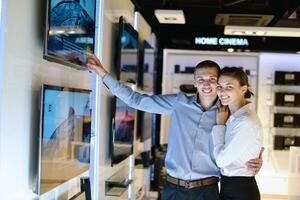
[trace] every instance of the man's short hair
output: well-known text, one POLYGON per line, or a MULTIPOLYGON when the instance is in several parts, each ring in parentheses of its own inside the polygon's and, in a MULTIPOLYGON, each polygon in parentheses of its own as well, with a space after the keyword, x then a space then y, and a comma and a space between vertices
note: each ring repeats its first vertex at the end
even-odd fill
POLYGON ((215 68, 217 70, 218 78, 220 75, 220 71, 221 71, 220 67, 216 62, 209 60, 205 60, 201 62, 196 65, 194 72, 194 77, 195 75, 195 74, 198 69, 207 68, 215 68))

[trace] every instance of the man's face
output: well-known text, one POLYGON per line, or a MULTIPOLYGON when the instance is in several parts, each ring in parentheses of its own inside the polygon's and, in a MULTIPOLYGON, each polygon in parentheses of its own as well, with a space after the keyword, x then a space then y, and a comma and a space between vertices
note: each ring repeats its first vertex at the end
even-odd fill
POLYGON ((212 67, 207 67, 209 68, 201 68, 196 70, 194 77, 194 86, 196 87, 199 94, 202 97, 216 98, 217 94, 216 90, 217 86, 218 78, 218 71, 217 69, 212 67))

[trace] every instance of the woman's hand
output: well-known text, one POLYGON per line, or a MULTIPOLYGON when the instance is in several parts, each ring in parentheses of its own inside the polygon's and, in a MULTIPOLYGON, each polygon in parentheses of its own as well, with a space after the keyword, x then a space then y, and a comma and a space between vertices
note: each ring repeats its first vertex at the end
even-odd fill
POLYGON ((221 105, 218 109, 216 116, 216 121, 217 125, 225 125, 226 122, 229 116, 229 110, 228 106, 225 106, 221 105))
POLYGON ((92 71, 96 73, 100 76, 102 77, 106 75, 108 73, 101 63, 99 59, 93 54, 90 54, 89 52, 88 56, 88 60, 86 65, 90 71, 92 71))
POLYGON ((261 168, 263 163, 262 154, 264 150, 264 147, 261 148, 261 149, 258 157, 253 159, 249 160, 246 164, 248 168, 249 169, 253 171, 253 175, 257 175, 261 168))

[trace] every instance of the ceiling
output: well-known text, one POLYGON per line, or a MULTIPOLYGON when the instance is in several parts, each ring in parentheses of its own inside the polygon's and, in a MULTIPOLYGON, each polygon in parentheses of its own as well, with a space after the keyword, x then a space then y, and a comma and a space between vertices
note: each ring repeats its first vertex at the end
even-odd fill
POLYGON ((255 18, 251 17, 252 14, 256 14, 258 18, 264 15, 270 15, 271 19, 267 22, 263 23, 263 26, 300 27, 300 0, 132 0, 135 6, 136 10, 140 12, 152 28, 153 32, 155 32, 159 39, 167 47, 186 45, 186 47, 191 40, 186 39, 196 35, 215 36, 223 35, 224 29, 224 25, 257 25, 262 26, 261 24, 257 24, 255 18), (184 12, 186 23, 184 24, 160 24, 154 14, 154 9, 180 9, 184 12), (216 15, 223 17, 225 16, 221 14, 229 14, 229 18, 236 14, 243 14, 242 18, 227 21, 216 20, 216 15))

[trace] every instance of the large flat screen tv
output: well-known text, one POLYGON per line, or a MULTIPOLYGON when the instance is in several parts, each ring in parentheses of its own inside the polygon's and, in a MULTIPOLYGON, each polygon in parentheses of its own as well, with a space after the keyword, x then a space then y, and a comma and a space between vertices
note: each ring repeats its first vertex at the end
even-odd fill
POLYGON ((56 62, 82 70, 86 69, 85 65, 87 61, 87 52, 94 53, 95 31, 95 10, 96 0, 47 0, 46 28, 45 32, 44 53, 44 58, 50 61, 56 62))
POLYGON ((90 162, 90 149, 91 127, 91 90, 77 89, 57 86, 43 85, 41 95, 40 131, 39 142, 39 166, 38 181, 37 193, 42 194, 51 190, 57 186, 89 170, 90 162))
POLYGON ((112 158, 112 165, 116 164, 127 158, 127 157, 133 153, 133 144, 135 129, 135 109, 134 109, 130 107, 121 100, 115 96, 114 101, 114 105, 112 129, 112 154, 111 152, 112 158))
POLYGON ((137 67, 138 61, 138 34, 136 30, 128 23, 122 18, 124 17, 120 17, 119 22, 119 31, 117 39, 117 47, 116 58, 117 72, 118 70, 117 77, 118 79, 125 82, 136 83, 137 83, 137 75, 138 71, 137 67))
MULTIPOLYGON (((140 62, 141 67, 140 65, 141 74, 139 83, 142 90, 149 94, 153 94, 154 88, 154 72, 155 54, 154 50, 148 42, 144 40, 141 44, 142 48, 141 49, 141 58, 142 62, 140 62)), ((151 138, 153 129, 152 130, 153 120, 153 116, 154 114, 141 111, 138 111, 138 126, 137 137, 139 137, 141 142, 143 142, 148 139, 151 138)))
POLYGON ((155 57, 155 53, 154 49, 148 42, 144 40, 142 45, 143 47, 143 51, 142 49, 143 55, 143 63, 142 70, 143 68, 142 83, 142 89, 147 92, 153 92, 154 90, 154 71, 155 57))

